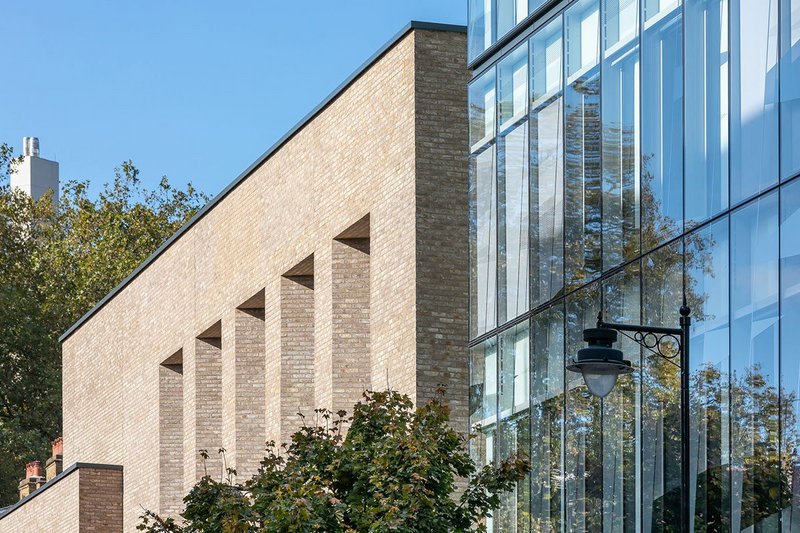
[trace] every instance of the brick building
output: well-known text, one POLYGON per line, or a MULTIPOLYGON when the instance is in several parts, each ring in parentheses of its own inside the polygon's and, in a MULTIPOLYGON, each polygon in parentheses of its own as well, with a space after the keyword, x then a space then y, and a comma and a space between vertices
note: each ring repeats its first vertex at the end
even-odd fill
MULTIPOLYGON (((48 531, 134 531, 143 507, 169 515, 180 511, 182 496, 205 471, 197 450, 226 448, 228 463, 246 477, 256 470, 267 440, 284 441, 299 423, 298 411, 309 413, 314 407, 349 409, 365 389, 392 386, 419 402, 431 397, 439 382, 448 385, 456 422, 466 428, 468 359, 467 102, 466 36, 462 28, 412 22, 307 117, 259 159, 63 336, 63 473, 0 516, 0 531, 31 531, 34 518, 56 505, 63 523, 48 531)), ((222 470, 214 453, 206 466, 211 474, 222 470)))

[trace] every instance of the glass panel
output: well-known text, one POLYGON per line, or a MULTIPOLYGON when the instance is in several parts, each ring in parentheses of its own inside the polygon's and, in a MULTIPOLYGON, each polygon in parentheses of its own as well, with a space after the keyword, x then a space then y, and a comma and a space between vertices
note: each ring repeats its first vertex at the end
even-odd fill
POLYGON ((562 292, 564 263, 563 208, 563 134, 562 119, 563 106, 562 77, 562 37, 561 19, 558 18, 536 33, 530 41, 532 73, 532 108, 530 120, 531 150, 531 200, 532 286, 532 307, 545 302, 562 292))
POLYGON ((731 368, 730 372, 731 452, 732 530, 778 531, 780 492, 778 456, 779 451, 778 344, 778 209, 777 194, 771 194, 731 214, 731 368))
POLYGON ((691 393, 690 444, 691 492, 693 531, 700 530, 707 524, 730 524, 729 412, 730 404, 728 389, 729 347, 729 258, 728 219, 724 218, 686 237, 686 281, 687 301, 692 311, 692 324, 690 336, 691 393))
MULTIPOLYGON (((494 452, 495 446, 495 427, 485 429, 486 450, 487 464, 494 462, 495 456, 494 452)), ((486 532, 495 532, 495 522, 494 515, 486 518, 486 532)))
POLYGON ((644 253, 682 233, 683 217, 683 138, 682 9, 679 2, 664 0, 645 0, 643 16, 642 57, 642 149, 641 205, 642 209, 642 246, 644 253))
MULTIPOLYGON (((529 367, 530 353, 528 323, 522 323, 501 334, 500 341, 499 397, 498 448, 498 459, 502 460, 518 453, 528 454, 530 449, 529 385, 530 373, 529 367)), ((514 489, 503 495, 501 506, 496 515, 500 532, 530 532, 530 512, 530 482, 528 478, 518 483, 514 489)))
POLYGON ((530 357, 529 342, 529 333, 527 323, 523 323, 503 332, 500 337, 500 346, 501 354, 499 375, 500 379, 499 386, 499 418, 506 418, 515 414, 528 409, 529 401, 529 381, 530 377, 529 364, 530 357))
POLYGON ((497 193, 495 177, 494 145, 479 154, 472 156, 470 162, 470 208, 471 282, 471 337, 477 337, 496 326, 497 274, 497 193))
POLYGON ((500 324, 512 319, 529 310, 529 236, 528 148, 527 123, 523 123, 500 139, 499 184, 500 193, 499 204, 500 258, 499 265, 500 293, 499 298, 500 324))
POLYGON ((495 133, 495 102, 496 96, 494 67, 485 73, 479 78, 470 84, 469 89, 470 144, 473 152, 491 140, 495 133))
POLYGON ((473 461, 480 467, 487 465, 486 450, 486 441, 485 434, 479 429, 483 426, 486 415, 486 374, 485 357, 486 345, 483 343, 470 349, 470 378, 469 401, 469 418, 470 432, 477 436, 470 441, 470 454, 473 461))
POLYGON ((492 44, 493 11, 492 10, 493 0, 469 0, 468 11, 469 22, 468 23, 468 56, 470 61, 475 58, 492 44))
POLYGON ((800 171, 800 150, 796 147, 800 146, 800 0, 782 0, 781 9, 781 27, 780 31, 781 47, 780 80, 781 112, 781 173, 784 178, 792 177, 800 171))
MULTIPOLYGON (((681 480, 680 375, 677 363, 647 352, 642 359, 641 420, 642 487, 642 526, 644 531, 660 532, 675 531, 674 524, 680 523, 681 480)), ((683 277, 682 243, 678 242, 657 250, 642 259, 642 323, 651 326, 679 327, 679 309, 682 303, 683 277)), ((678 349, 674 343, 667 343, 663 349, 667 352, 678 349)))
POLYGON ((527 64, 527 42, 519 46, 498 64, 499 108, 499 119, 501 132, 513 125, 517 121, 525 116, 527 100, 527 81, 528 77, 527 64))
POLYGON ((494 426, 496 421, 497 403, 497 339, 492 338, 470 349, 470 413, 469 417, 470 431, 478 436, 470 442, 470 452, 473 459, 480 467, 493 462, 493 442, 494 426))
POLYGON ((562 21, 560 15, 535 33, 530 40, 532 109, 539 107, 544 103, 562 90, 562 21))
POLYGON ((602 266, 601 247, 601 214, 600 99, 599 38, 599 5, 597 0, 580 0, 565 12, 566 51, 565 136, 566 163, 565 168, 565 277, 569 287, 574 287, 589 281, 599 274, 602 266))
POLYGON ((563 509, 562 505, 564 472, 562 451, 564 400, 564 313, 563 304, 547 309, 532 318, 533 351, 531 393, 532 444, 531 453, 532 479, 531 511, 533 532, 561 532, 563 521, 563 509))
MULTIPOLYGON (((567 371, 567 385, 565 436, 565 487, 566 499, 565 518, 567 531, 602 531, 603 505, 602 406, 601 400, 590 394, 580 374, 567 371)), ((566 300, 566 353, 569 360, 584 344, 582 336, 583 329, 594 326, 600 305, 600 293, 598 283, 571 294, 566 300)))
MULTIPOLYGON (((523 480, 518 482, 514 488, 501 495, 500 507, 496 513, 497 532, 530 533, 530 479, 528 474, 523 480)), ((528 410, 509 418, 502 420, 498 423, 498 460, 505 459, 515 454, 525 453, 526 458, 530 447, 530 418, 528 410)))
POLYGON ((640 167, 639 120, 639 96, 638 3, 634 0, 603 0, 604 28, 603 40, 604 48, 602 69, 603 189, 602 223, 603 227, 603 269, 609 269, 640 255, 639 171, 640 167))
MULTIPOLYGON (((603 400, 603 440, 603 492, 604 504, 603 530, 617 532, 636 532, 640 503, 638 496, 640 461, 638 442, 639 391, 640 387, 639 371, 630 376, 620 377, 612 392, 603 400)), ((633 263, 604 282, 604 308, 606 321, 639 325, 641 313, 641 289, 639 264, 633 263)), ((614 346, 623 351, 624 356, 638 369, 641 364, 640 349, 636 343, 623 335, 619 335, 619 342, 614 346)))
POLYGON ((767 188, 778 180, 778 88, 777 65, 778 31, 777 10, 778 0, 731 0, 731 173, 731 203, 735 204, 767 188))
POLYGON ((685 49, 692 52, 685 55, 685 154, 686 158, 685 209, 686 224, 690 227, 719 213, 728 207, 728 0, 685 0, 685 49))
POLYGON ((783 531, 795 533, 800 530, 800 460, 798 447, 800 447, 800 359, 797 355, 797 348, 800 344, 800 238, 800 180, 783 187, 781 194, 780 259, 781 283, 781 363, 782 469, 785 474, 782 495, 782 508, 784 508, 783 531))
POLYGON ((526 17, 528 13, 528 0, 497 0, 497 39, 503 36, 526 17))
POLYGON ((530 0, 528 1, 529 5, 529 12, 532 13, 544 5, 547 0, 530 0))

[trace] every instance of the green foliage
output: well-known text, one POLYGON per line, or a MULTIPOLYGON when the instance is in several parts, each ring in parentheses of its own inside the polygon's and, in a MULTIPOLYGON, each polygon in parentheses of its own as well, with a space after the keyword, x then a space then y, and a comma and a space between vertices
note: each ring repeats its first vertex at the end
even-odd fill
POLYGON ((58 337, 147 257, 204 204, 207 198, 189 186, 186 190, 175 189, 165 178, 152 192, 141 186, 137 169, 127 161, 116 172, 113 182, 105 186, 96 201, 88 197, 86 182, 68 182, 61 193, 61 204, 56 208, 48 195, 35 203, 29 196, 6 186, 10 170, 16 160, 10 146, 1 143, 0 151, 0 221, 0 458, 0 506, 17 500, 17 485, 26 462, 49 458, 50 443, 61 432, 61 364, 58 337))
POLYGON ((449 425, 449 409, 440 397, 415 410, 409 397, 393 391, 366 392, 362 401, 355 405, 352 417, 347 418, 345 412, 332 413, 324 409, 316 410, 317 424, 304 426, 292 436, 291 442, 276 450, 274 443, 268 443, 265 457, 257 474, 242 484, 233 483, 233 470, 227 480, 217 481, 206 475, 186 497, 182 526, 146 510, 137 529, 153 533, 258 533, 319 532, 335 533, 430 532, 454 533, 485 529, 482 523, 499 504, 501 494, 509 490, 524 477, 529 468, 528 460, 518 456, 478 470, 468 454, 466 440, 449 425))

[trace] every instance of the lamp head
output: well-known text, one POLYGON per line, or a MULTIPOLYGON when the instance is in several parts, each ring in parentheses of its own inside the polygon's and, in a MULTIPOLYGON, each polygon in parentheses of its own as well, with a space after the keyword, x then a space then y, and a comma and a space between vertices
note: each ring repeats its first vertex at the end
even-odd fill
POLYGON ((609 394, 615 385, 619 375, 631 373, 633 369, 630 361, 624 360, 622 352, 612 347, 617 338, 617 330, 602 327, 585 329, 583 333, 584 341, 588 343, 587 347, 578 350, 577 357, 567 366, 568 370, 581 373, 588 388, 593 395, 603 398, 609 394))

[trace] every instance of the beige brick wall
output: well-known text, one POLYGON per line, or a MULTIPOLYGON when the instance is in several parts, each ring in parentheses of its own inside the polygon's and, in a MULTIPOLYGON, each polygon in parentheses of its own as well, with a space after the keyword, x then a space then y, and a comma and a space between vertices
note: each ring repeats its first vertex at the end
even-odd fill
POLYGON ((281 281, 281 300, 280 304, 281 322, 280 391, 280 417, 281 429, 280 442, 288 442, 293 429, 302 423, 301 415, 307 417, 310 423, 313 419, 314 399, 314 304, 313 274, 299 276, 282 276, 281 281))
MULTIPOLYGON (((185 484, 198 476, 197 447, 230 447, 235 465, 242 447, 285 435, 292 429, 284 423, 283 383, 281 291, 283 275, 313 253, 313 395, 315 406, 334 406, 333 362, 352 349, 359 351, 369 346, 371 377, 362 379, 381 387, 386 383, 417 398, 428 397, 438 381, 451 381, 451 396, 466 403, 466 96, 465 35, 416 29, 401 39, 254 171, 63 343, 65 465, 80 460, 125 465, 124 530, 133 532, 142 508, 159 509, 159 380, 161 362, 182 348, 185 484), (335 238, 369 214, 370 254, 358 272, 368 271, 368 317, 354 315, 352 347, 341 337, 347 323, 334 327, 337 282, 334 278, 335 238), (263 289, 263 361, 255 351, 240 359, 236 348, 239 336, 245 341, 249 334, 236 326, 237 307, 263 289), (221 349, 212 360, 198 355, 197 335, 221 320, 221 349), (263 420, 249 426, 248 417, 260 417, 260 406, 247 413, 241 411, 260 395, 260 381, 249 383, 250 369, 263 365, 263 420), (209 419, 216 430, 202 433, 209 419), (213 391, 213 401, 198 400, 213 391)), ((366 293, 357 291, 359 302, 366 300, 366 293)), ((208 469, 218 476, 219 464, 208 469)))
POLYGON ((342 410, 352 413, 352 406, 360 400, 364 391, 372 389, 370 350, 370 268, 369 239, 338 239, 332 241, 332 349, 331 378, 333 394, 332 408, 335 413, 342 410))
POLYGON ((183 387, 182 354, 179 353, 172 357, 176 360, 171 364, 162 364, 159 369, 159 504, 158 511, 170 515, 178 514, 182 508, 182 498, 184 494, 183 474, 184 470, 183 455, 183 387))
POLYGON ((431 398, 440 384, 446 386, 454 427, 466 431, 468 412, 468 374, 466 342, 468 335, 469 276, 468 267, 468 186, 467 167, 463 162, 468 139, 465 123, 450 118, 461 116, 467 108, 466 87, 470 73, 461 67, 465 62, 465 51, 462 42, 463 36, 455 33, 425 32, 425 39, 419 39, 415 52, 417 66, 416 87, 417 91, 416 138, 417 155, 416 194, 416 243, 417 305, 416 386, 418 402, 431 398))
POLYGON ((230 429, 223 431, 223 437, 227 437, 230 444, 222 442, 229 451, 228 455, 231 466, 236 469, 239 476, 245 478, 255 474, 264 455, 266 429, 265 394, 265 345, 264 308, 246 308, 235 310, 235 331, 231 341, 234 347, 235 373, 234 387, 222 387, 228 399, 233 388, 235 403, 234 413, 227 413, 223 418, 223 422, 234 421, 235 425, 232 429, 234 437, 231 438, 230 429))
POLYGON ((31 496, 11 512, 0 517, 0 533, 23 533, 38 532, 59 533, 115 533, 123 531, 122 504, 123 474, 122 470, 88 466, 81 466, 52 481, 31 496))
POLYGON ((220 337, 195 338, 194 350, 184 354, 184 449, 184 488, 186 492, 204 475, 212 475, 219 479, 223 476, 223 458, 219 452, 223 442, 222 433, 222 342, 220 337), (208 453, 207 459, 201 456, 203 449, 208 453))

